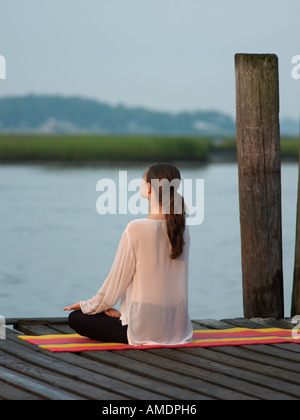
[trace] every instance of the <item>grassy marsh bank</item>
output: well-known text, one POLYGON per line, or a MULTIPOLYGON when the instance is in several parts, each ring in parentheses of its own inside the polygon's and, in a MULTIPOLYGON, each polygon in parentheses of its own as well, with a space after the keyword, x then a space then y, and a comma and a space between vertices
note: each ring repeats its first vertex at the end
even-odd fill
MULTIPOLYGON (((219 160, 224 161, 228 160, 232 161, 236 160, 236 138, 226 138, 215 140, 211 138, 197 137, 121 136, 71 135, 0 135, 0 162, 4 163, 17 162, 23 163, 28 162, 64 162, 72 164, 83 164, 89 162, 99 162, 114 163, 127 162, 131 163, 161 161, 166 161, 198 163, 219 160)), ((282 138, 281 143, 282 159, 287 160, 293 160, 298 161, 299 151, 299 138, 282 138)))

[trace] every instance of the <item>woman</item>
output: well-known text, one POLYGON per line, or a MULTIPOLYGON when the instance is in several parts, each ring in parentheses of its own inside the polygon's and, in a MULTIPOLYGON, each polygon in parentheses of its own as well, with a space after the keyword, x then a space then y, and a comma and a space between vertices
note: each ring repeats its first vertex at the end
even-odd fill
POLYGON ((105 282, 95 296, 86 301, 81 301, 63 310, 74 310, 69 316, 69 326, 79 334, 99 341, 124 343, 132 345, 168 345, 185 344, 192 340, 193 331, 188 312, 188 266, 190 239, 186 219, 184 200, 177 192, 180 180, 180 172, 174 165, 166 163, 157 163, 150 166, 145 172, 140 195, 149 199, 150 205, 148 218, 134 220, 128 224, 123 234, 110 272, 105 282), (168 180, 171 186, 166 193, 165 187, 154 188, 155 181, 168 180), (121 298, 120 312, 112 308, 121 298), (178 202, 182 210, 178 212, 178 202))

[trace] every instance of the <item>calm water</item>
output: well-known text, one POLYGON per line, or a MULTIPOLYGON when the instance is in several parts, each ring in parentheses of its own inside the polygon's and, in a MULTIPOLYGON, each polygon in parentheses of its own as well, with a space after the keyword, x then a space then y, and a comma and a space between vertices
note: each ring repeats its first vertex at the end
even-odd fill
MULTIPOLYGON (((97 181, 102 178, 118 179, 119 169, 99 168, 69 168, 23 165, 0 166, 0 314, 6 317, 21 317, 66 316, 62 308, 79 300, 85 300, 94 295, 105 279, 111 267, 121 234, 130 220, 144 216, 99 215, 96 211, 96 201, 100 194, 96 190, 97 181)), ((181 170, 184 178, 203 178, 205 182, 205 219, 201 226, 190 226, 191 236, 190 277, 189 289, 190 295, 190 316, 194 319, 236 317, 243 316, 238 195, 238 177, 236 164, 212 164, 201 168, 181 170)), ((295 237, 298 164, 282 164, 284 264, 286 316, 289 316, 293 273, 295 237)), ((144 167, 128 169, 128 180, 142 176, 144 167)))

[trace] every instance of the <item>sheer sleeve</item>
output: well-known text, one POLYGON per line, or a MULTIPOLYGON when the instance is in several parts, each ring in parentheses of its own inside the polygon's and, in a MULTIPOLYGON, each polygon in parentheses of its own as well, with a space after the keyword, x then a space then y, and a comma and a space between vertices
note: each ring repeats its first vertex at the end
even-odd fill
POLYGON ((122 235, 114 261, 110 272, 103 285, 94 297, 86 301, 81 301, 80 303, 81 309, 83 313, 91 315, 103 312, 112 307, 118 302, 123 295, 131 281, 132 282, 135 269, 135 258, 130 245, 127 228, 122 235))

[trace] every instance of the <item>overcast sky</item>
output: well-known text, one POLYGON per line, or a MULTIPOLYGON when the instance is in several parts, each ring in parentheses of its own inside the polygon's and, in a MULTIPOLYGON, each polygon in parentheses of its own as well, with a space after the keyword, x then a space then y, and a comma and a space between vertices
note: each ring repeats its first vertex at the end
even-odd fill
POLYGON ((6 58, 7 68, 7 80, 0 80, 0 96, 23 95, 27 93, 73 95, 95 99, 115 105, 142 106, 152 109, 172 111, 216 109, 231 115, 235 115, 235 90, 234 53, 276 53, 280 61, 281 113, 283 117, 299 118, 300 102, 300 80, 296 81, 291 76, 293 56, 300 55, 300 0, 206 0, 25 0, 0 0, 0 54, 6 58))

